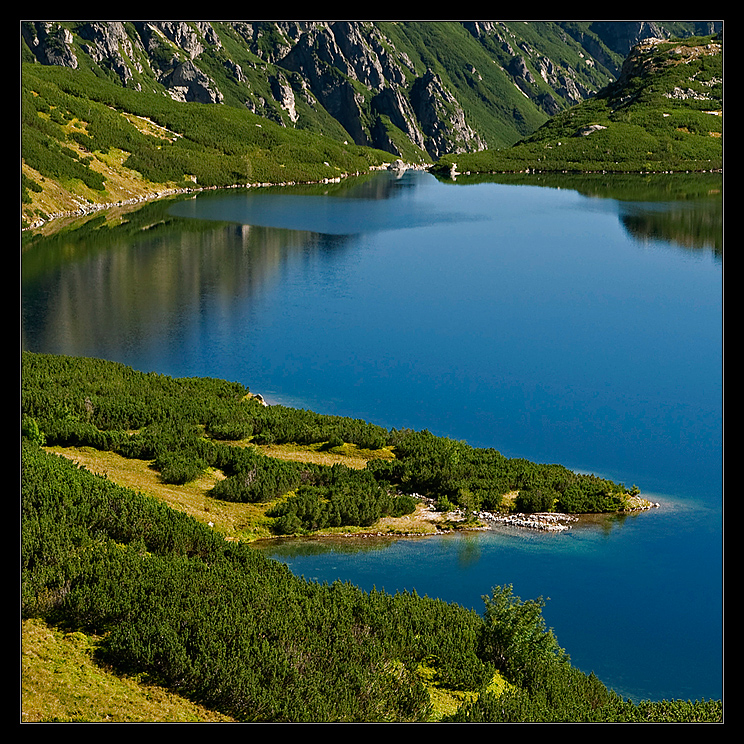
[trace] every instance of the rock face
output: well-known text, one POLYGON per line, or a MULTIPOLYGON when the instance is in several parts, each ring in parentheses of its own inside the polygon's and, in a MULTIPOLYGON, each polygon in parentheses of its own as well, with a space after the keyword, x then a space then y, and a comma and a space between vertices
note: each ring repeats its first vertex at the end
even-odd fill
POLYGON ((222 94, 217 90, 213 90, 211 80, 195 66, 191 60, 187 60, 174 68, 172 72, 162 79, 170 94, 175 100, 192 101, 203 103, 222 103, 222 94))
POLYGON ((136 40, 132 41, 127 34, 123 24, 119 22, 92 22, 87 24, 81 29, 82 49, 91 59, 102 67, 115 73, 125 86, 133 79, 133 69, 138 72, 142 72, 142 66, 136 61, 135 47, 141 48, 136 40))
POLYGON ((29 22, 22 24, 22 37, 41 64, 64 66, 74 69, 78 68, 78 60, 72 48, 73 35, 69 30, 57 23, 47 22, 29 22))
MULTIPOLYGON (((462 107, 436 76, 426 73, 423 78, 417 78, 413 64, 405 54, 395 53, 392 45, 374 25, 348 22, 335 22, 302 26, 298 24, 287 32, 286 54, 280 46, 273 56, 277 64, 300 75, 307 83, 307 88, 320 103, 350 134, 356 143, 400 154, 384 123, 387 119, 413 144, 435 158, 446 152, 479 149, 484 146, 483 140, 467 125, 462 107)), ((260 38, 254 28, 252 39, 260 38)))
POLYGON ((463 110, 453 95, 445 88, 440 77, 428 69, 426 74, 415 81, 411 89, 411 103, 426 138, 425 145, 427 151, 434 159, 448 152, 460 152, 484 149, 487 144, 467 124, 463 110))
POLYGON ((668 35, 660 25, 648 22, 540 23, 521 24, 491 21, 445 22, 277 21, 188 22, 182 21, 81 21, 73 22, 22 22, 22 38, 34 61, 46 65, 97 68, 109 79, 136 90, 156 90, 184 102, 239 105, 285 126, 320 130, 409 159, 413 151, 434 160, 445 154, 479 150, 489 146, 510 144, 535 130, 546 118, 591 96, 620 72, 622 57, 640 38, 668 35), (509 134, 493 134, 492 118, 508 122, 509 134), (446 43, 452 42, 441 55, 436 40, 446 43))

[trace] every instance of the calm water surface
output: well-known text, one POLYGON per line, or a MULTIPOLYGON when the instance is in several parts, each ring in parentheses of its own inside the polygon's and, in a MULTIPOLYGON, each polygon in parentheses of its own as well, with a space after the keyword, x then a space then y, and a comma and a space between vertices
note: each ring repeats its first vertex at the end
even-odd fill
POLYGON ((101 357, 175 376, 205 375, 241 381, 272 402, 362 418, 386 427, 423 429, 540 462, 555 462, 638 486, 663 508, 622 520, 612 518, 556 536, 499 531, 421 540, 268 543, 265 550, 309 579, 353 581, 364 588, 407 589, 482 609, 482 596, 497 584, 512 583, 518 596, 549 598, 544 615, 575 663, 629 698, 721 698, 722 694, 722 200, 676 190, 604 193, 595 185, 444 184, 425 173, 408 172, 400 179, 389 173, 338 187, 212 193, 168 204, 150 205, 117 230, 89 229, 41 242, 24 254, 22 269, 22 337, 24 349, 101 357))

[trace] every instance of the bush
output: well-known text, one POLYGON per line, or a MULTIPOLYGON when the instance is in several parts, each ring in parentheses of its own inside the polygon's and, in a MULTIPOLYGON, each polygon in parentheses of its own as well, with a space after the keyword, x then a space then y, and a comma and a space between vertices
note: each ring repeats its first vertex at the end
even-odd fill
POLYGON ((154 462, 154 466, 160 473, 164 483, 180 485, 193 481, 205 472, 208 466, 204 459, 192 457, 185 453, 168 451, 159 455, 154 462))
POLYGON ((393 506, 390 515, 394 517, 400 517, 415 512, 417 504, 417 500, 410 496, 404 494, 396 497, 393 502, 393 506))
POLYGON ((22 437, 37 445, 42 446, 45 444, 45 436, 41 431, 36 420, 28 416, 24 415, 21 422, 21 431, 22 437))
POLYGON ((552 511, 555 499, 553 493, 545 489, 521 489, 515 500, 515 509, 517 512, 530 513, 545 512, 552 511))

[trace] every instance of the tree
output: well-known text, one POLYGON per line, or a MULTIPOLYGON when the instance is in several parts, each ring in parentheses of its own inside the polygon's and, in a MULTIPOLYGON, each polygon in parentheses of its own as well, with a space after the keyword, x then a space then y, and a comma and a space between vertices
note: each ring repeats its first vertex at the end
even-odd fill
POLYGON ((513 585, 508 585, 492 589, 492 597, 483 597, 485 604, 484 624, 481 640, 481 658, 494 664, 510 681, 528 686, 530 681, 542 666, 557 661, 568 661, 568 656, 558 643, 552 629, 546 629, 542 611, 546 603, 541 599, 523 601, 513 594, 513 585))

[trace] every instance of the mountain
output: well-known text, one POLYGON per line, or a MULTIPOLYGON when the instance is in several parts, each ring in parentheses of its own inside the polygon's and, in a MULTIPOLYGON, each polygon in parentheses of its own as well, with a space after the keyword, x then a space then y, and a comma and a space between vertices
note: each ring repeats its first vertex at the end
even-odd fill
POLYGON ((530 136, 509 148, 444 156, 433 169, 441 173, 553 173, 558 172, 649 173, 690 171, 697 172, 721 171, 723 164, 723 34, 679 40, 648 39, 634 46, 625 60, 618 78, 589 99, 553 117, 530 136))
POLYGON ((641 22, 349 22, 257 22, 109 21, 105 22, 24 22, 21 27, 25 53, 40 63, 90 70, 133 89, 165 92, 176 100, 226 104, 244 108, 290 127, 337 133, 339 123, 355 143, 404 155, 401 136, 434 159, 446 153, 512 144, 556 113, 585 99, 616 77, 624 57, 639 40, 715 31, 713 22, 680 24, 641 22))
POLYGON ((721 22, 572 22, 422 21, 388 22, 334 21, 231 22, 139 21, 21 22, 22 96, 23 217, 27 224, 37 224, 55 215, 161 194, 173 189, 218 187, 236 184, 330 179, 376 167, 399 157, 409 163, 430 164, 447 155, 507 148, 531 135, 554 116, 592 97, 617 78, 629 49, 641 39, 712 33, 721 22))

